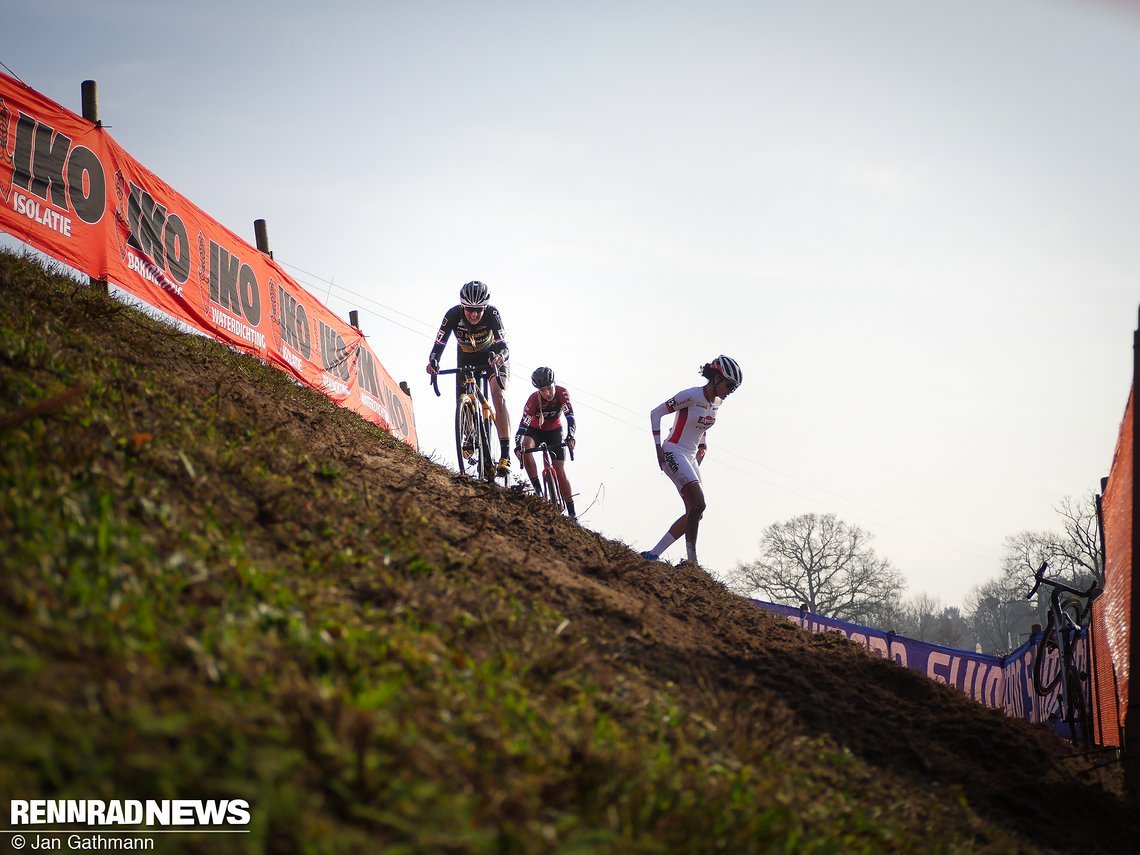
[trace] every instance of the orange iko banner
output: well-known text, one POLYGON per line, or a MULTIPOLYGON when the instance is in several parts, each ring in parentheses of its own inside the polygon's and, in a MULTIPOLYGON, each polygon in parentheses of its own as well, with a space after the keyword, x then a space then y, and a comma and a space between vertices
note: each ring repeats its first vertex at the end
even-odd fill
POLYGON ((358 331, 340 319, 282 271, 276 263, 210 217, 131 157, 103 130, 10 77, 0 74, 0 229, 89 276, 105 280, 178 321, 270 363, 416 448, 416 435, 411 400, 390 377, 358 331))

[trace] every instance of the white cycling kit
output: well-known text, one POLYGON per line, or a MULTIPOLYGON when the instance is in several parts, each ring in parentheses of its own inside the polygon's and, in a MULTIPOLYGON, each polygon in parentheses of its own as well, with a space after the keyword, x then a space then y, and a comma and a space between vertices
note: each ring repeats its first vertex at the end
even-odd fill
POLYGON ((659 444, 665 455, 665 471, 680 491, 687 484, 700 480, 699 468, 696 459, 697 448, 704 444, 705 433, 715 423, 717 410, 722 401, 719 397, 710 402, 705 398, 703 385, 683 390, 651 411, 651 424, 655 442, 659 441, 662 416, 671 413, 677 413, 669 438, 659 444))

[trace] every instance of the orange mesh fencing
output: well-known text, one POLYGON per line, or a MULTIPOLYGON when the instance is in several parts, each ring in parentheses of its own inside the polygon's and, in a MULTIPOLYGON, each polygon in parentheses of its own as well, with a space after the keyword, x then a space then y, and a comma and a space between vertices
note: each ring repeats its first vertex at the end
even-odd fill
POLYGON ((1122 746, 1123 725, 1128 705, 1130 665, 1129 659, 1132 567, 1132 530, 1134 461, 1133 432, 1135 389, 1130 394, 1102 501, 1102 510, 1105 551, 1105 591, 1093 604, 1091 625, 1093 645, 1093 702, 1097 712, 1097 742, 1103 746, 1122 746))

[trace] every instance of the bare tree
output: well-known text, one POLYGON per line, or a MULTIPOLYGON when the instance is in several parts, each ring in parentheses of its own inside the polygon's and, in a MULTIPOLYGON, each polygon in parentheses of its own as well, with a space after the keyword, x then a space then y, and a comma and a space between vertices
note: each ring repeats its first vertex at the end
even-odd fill
POLYGON ((1033 574, 1043 561, 1048 561, 1051 576, 1058 576, 1073 582, 1095 578, 1103 585, 1104 577, 1094 493, 1090 492, 1080 500, 1069 497, 1063 498, 1055 510, 1062 519, 1063 533, 1048 531, 1023 531, 1006 538, 1002 569, 1006 575, 1019 576, 1031 588, 1033 574))
POLYGON ((1095 577, 1101 587, 1105 583, 1103 556, 1100 546, 1100 535, 1096 507, 1095 492, 1089 491, 1081 501, 1066 496, 1055 509, 1062 518, 1066 536, 1063 543, 1062 554, 1068 563, 1067 571, 1074 579, 1095 577))
MULTIPOLYGON (((1101 553, 1094 493, 1090 492, 1081 501, 1065 496, 1055 509, 1063 521, 1063 533, 1048 531, 1023 531, 1005 538, 1005 553, 1002 564, 1002 584, 1009 588, 1019 588, 1026 594, 1033 584, 1033 575, 1043 562, 1048 562, 1048 577, 1061 579, 1075 587, 1084 588, 1095 578, 1100 584, 1104 584, 1103 558, 1101 553)), ((1044 624, 1048 608, 1048 597, 1038 596, 1035 622, 1044 624)))
POLYGON ((999 655, 1003 655, 1017 648, 1037 619, 1035 610, 1026 599, 1027 590, 1017 575, 1004 573, 999 576, 972 589, 966 600, 966 609, 971 618, 975 634, 984 652, 999 655))
POLYGON ((897 613, 905 584, 899 571, 885 558, 879 558, 870 546, 872 535, 837 518, 834 514, 820 515, 809 513, 767 526, 760 539, 761 557, 751 563, 739 563, 729 578, 733 588, 745 594, 757 594, 774 602, 796 605, 807 604, 809 611, 843 620, 872 625, 897 613))
POLYGON ((953 606, 942 609, 937 618, 931 637, 927 640, 940 645, 961 649, 968 649, 973 650, 975 645, 974 636, 970 624, 963 615, 960 608, 953 606))
POLYGON ((937 625, 939 612, 943 609, 939 599, 924 592, 903 603, 903 619, 898 629, 900 633, 916 639, 930 641, 937 625))
POLYGON ((884 588, 882 596, 876 600, 868 600, 865 604, 860 615, 853 618, 846 618, 864 626, 879 628, 905 634, 899 627, 903 624, 905 613, 905 604, 902 599, 905 584, 899 575, 899 587, 893 588, 888 587, 884 588))

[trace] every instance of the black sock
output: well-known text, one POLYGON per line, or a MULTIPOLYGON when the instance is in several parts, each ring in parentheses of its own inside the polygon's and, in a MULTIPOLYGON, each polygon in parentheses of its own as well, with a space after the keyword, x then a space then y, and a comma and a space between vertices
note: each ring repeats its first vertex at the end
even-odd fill
POLYGON ((572 518, 576 518, 576 513, 574 503, 571 499, 566 502, 566 506, 569 516, 572 518))
POLYGON ((543 493, 538 477, 530 479, 535 491, 536 495, 541 496, 543 493))
POLYGON ((509 440, 507 439, 500 438, 501 450, 501 457, 505 458, 509 458, 509 440))

